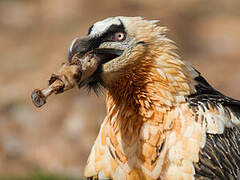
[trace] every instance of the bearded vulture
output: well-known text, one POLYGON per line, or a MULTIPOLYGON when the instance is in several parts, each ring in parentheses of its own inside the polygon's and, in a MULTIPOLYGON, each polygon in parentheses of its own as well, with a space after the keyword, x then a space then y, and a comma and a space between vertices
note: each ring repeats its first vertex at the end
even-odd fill
POLYGON ((214 179, 240 179, 240 102, 224 95, 216 90, 203 78, 199 72, 190 65, 182 60, 176 52, 177 47, 174 42, 166 36, 167 28, 158 25, 158 20, 146 20, 140 17, 120 17, 110 18, 97 22, 89 28, 87 36, 73 40, 69 48, 68 57, 70 63, 74 55, 91 52, 98 57, 100 62, 96 71, 78 86, 87 86, 96 91, 102 87, 106 90, 106 108, 107 114, 102 123, 99 134, 93 146, 85 168, 84 174, 88 179, 141 180, 154 180, 159 179, 163 180, 214 179))

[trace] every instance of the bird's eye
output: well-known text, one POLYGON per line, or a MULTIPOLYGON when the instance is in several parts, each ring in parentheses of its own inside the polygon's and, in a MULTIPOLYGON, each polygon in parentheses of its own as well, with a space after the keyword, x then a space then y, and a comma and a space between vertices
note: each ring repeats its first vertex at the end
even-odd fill
POLYGON ((121 41, 125 40, 126 36, 125 33, 121 32, 116 32, 114 35, 115 42, 116 41, 121 41))

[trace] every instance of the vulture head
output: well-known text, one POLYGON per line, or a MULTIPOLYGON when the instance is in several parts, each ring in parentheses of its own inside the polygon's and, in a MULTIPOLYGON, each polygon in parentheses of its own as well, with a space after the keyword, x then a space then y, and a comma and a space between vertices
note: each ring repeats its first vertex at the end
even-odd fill
POLYGON ((162 27, 157 25, 155 20, 149 21, 139 17, 124 17, 113 17, 97 22, 89 28, 88 35, 82 38, 77 38, 73 40, 69 48, 68 57, 70 62, 74 56, 80 56, 88 52, 92 53, 100 58, 99 66, 94 74, 87 78, 81 85, 87 85, 91 88, 96 89, 101 85, 108 89, 118 89, 118 85, 128 90, 129 83, 136 88, 145 84, 155 72, 153 69, 156 66, 160 65, 161 62, 157 62, 160 56, 170 56, 165 58, 171 59, 171 56, 177 56, 174 52, 176 48, 172 41, 165 37, 167 29, 166 27, 162 27))

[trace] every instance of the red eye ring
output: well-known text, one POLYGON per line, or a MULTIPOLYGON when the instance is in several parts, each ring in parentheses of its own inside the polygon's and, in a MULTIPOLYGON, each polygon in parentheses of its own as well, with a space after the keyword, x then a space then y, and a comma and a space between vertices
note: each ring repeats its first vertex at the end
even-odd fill
POLYGON ((114 35, 115 42, 116 41, 121 41, 125 40, 126 36, 125 33, 121 32, 116 32, 114 35))

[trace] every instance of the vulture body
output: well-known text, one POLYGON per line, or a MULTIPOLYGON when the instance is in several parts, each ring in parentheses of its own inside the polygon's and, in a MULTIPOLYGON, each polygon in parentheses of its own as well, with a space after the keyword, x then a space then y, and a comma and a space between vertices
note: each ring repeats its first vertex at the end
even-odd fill
POLYGON ((106 89, 106 102, 107 114, 101 126, 99 134, 92 148, 85 170, 85 176, 90 179, 105 179, 128 180, 139 179, 147 180, 166 179, 170 180, 185 179, 240 179, 240 102, 225 96, 211 87, 198 71, 184 61, 175 53, 176 47, 174 42, 166 37, 167 28, 157 25, 157 21, 149 21, 139 17, 114 17, 97 22, 90 28, 87 36, 83 38, 78 38, 73 41, 69 49, 69 61, 75 56, 90 52, 97 56, 101 59, 97 70, 78 86, 87 86, 96 90, 102 86, 106 89))

